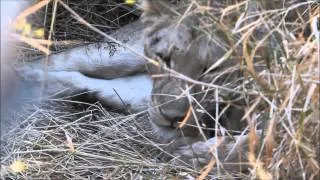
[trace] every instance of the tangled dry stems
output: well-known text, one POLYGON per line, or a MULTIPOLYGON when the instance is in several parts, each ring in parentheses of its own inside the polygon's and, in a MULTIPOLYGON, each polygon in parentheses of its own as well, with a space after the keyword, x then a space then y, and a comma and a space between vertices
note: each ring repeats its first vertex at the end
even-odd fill
MULTIPOLYGON (((316 1, 309 1, 301 2, 292 0, 281 4, 260 3, 256 1, 248 1, 217 3, 212 10, 194 0, 188 5, 192 7, 180 17, 182 18, 195 13, 201 17, 202 24, 199 29, 214 36, 215 32, 222 30, 229 41, 224 48, 228 50, 226 54, 215 66, 233 56, 237 57, 240 61, 246 78, 244 83, 233 89, 250 97, 251 101, 247 108, 246 119, 250 125, 250 130, 255 132, 256 124, 263 124, 264 134, 261 143, 260 153, 252 156, 249 160, 252 166, 250 173, 251 178, 266 178, 270 175, 275 178, 285 178, 314 179, 319 176, 320 148, 319 92, 320 77, 319 42, 320 4, 316 1), (268 67, 261 71, 257 65, 268 67), (253 7, 257 8, 249 11, 253 7)), ((110 113, 98 105, 92 105, 83 110, 75 109, 67 103, 59 101, 59 107, 52 105, 41 107, 32 106, 26 113, 22 112, 20 118, 24 120, 19 127, 9 133, 2 149, 2 169, 7 170, 8 165, 17 159, 21 159, 28 164, 29 170, 18 175, 10 173, 4 175, 12 178, 29 176, 43 178, 64 177, 80 179, 88 177, 133 179, 141 177, 169 177, 186 175, 197 176, 197 172, 188 167, 177 167, 161 162, 159 154, 163 153, 159 147, 152 139, 144 120, 148 117, 135 115, 129 116, 123 116, 110 113)), ((99 9, 101 4, 108 6, 105 2, 88 3, 86 10, 81 9, 82 4, 75 0, 67 4, 91 24, 98 24, 97 28, 112 27, 104 32, 120 27, 123 23, 114 24, 114 18, 122 15, 108 14, 113 11, 99 9)), ((76 22, 65 24, 65 15, 70 13, 61 8, 56 19, 56 31, 66 35, 62 37, 59 33, 55 33, 53 39, 62 40, 77 40, 94 42, 104 40, 86 27, 81 27, 70 25, 76 22)), ((213 84, 206 84, 192 80, 193 83, 200 83, 209 88, 220 88, 213 84)), ((49 11, 45 11, 35 17, 50 16, 49 11)), ((131 6, 124 6, 131 11, 131 6)), ((229 90, 224 87, 219 87, 225 90, 229 90)), ((30 54, 36 54, 33 50, 30 54)))
POLYGON ((28 169, 26 173, 18 174, 7 173, 11 170, 2 166, 2 172, 5 177, 14 179, 31 177, 37 179, 60 179, 71 178, 80 179, 88 177, 96 179, 100 179, 110 177, 114 178, 133 179, 141 177, 146 177, 161 176, 163 172, 173 168, 170 164, 160 163, 161 152, 157 147, 161 146, 152 141, 146 118, 146 116, 136 115, 122 116, 118 114, 108 112, 98 104, 94 104, 90 106, 79 105, 76 107, 69 102, 56 102, 52 103, 41 104, 41 109, 37 106, 24 107, 27 108, 17 115, 23 122, 16 128, 11 131, 4 138, 8 141, 2 142, 2 163, 13 162, 18 159, 28 164, 28 169))

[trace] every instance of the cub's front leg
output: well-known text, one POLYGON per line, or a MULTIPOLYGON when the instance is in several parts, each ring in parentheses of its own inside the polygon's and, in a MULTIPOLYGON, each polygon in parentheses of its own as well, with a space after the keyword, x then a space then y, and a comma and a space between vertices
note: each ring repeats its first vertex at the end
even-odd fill
POLYGON ((62 97, 72 95, 76 92, 77 93, 85 92, 92 95, 102 103, 111 107, 119 109, 127 108, 131 112, 138 112, 147 109, 150 102, 151 91, 152 85, 152 81, 150 77, 144 74, 130 76, 112 79, 109 80, 93 78, 86 76, 79 72, 73 71, 51 71, 47 72, 40 69, 32 69, 30 70, 25 68, 18 71, 26 80, 45 84, 43 91, 44 98, 51 95, 61 92, 60 96, 62 97), (62 91, 67 89, 70 91, 62 91))
MULTIPOLYGON (((27 68, 30 70, 34 69, 34 71, 41 69, 46 70, 50 72, 67 71, 75 71, 91 77, 105 79, 112 79, 131 75, 139 73, 145 72, 145 61, 139 56, 134 54, 130 51, 116 44, 112 45, 116 47, 114 47, 109 43, 97 43, 76 47, 66 51, 50 55, 47 60, 46 57, 36 60, 19 64, 19 69, 23 68, 27 68)), ((132 46, 138 54, 142 54, 143 52, 142 42, 138 41, 132 46)))

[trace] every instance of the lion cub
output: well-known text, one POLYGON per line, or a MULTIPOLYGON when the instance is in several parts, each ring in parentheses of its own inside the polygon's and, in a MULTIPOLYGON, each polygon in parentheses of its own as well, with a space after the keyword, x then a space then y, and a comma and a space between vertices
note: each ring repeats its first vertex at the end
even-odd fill
MULTIPOLYGON (((212 101, 215 90, 211 87, 206 90, 200 85, 201 81, 206 82, 211 82, 215 79, 217 84, 222 84, 231 79, 237 79, 239 73, 233 73, 216 78, 216 74, 211 72, 206 75, 202 75, 206 70, 226 53, 224 49, 221 45, 226 40, 222 38, 219 39, 221 43, 217 44, 212 38, 197 29, 200 22, 196 15, 192 15, 184 17, 182 15, 190 4, 185 1, 180 1, 177 6, 172 6, 169 1, 149 0, 144 0, 142 3, 143 13, 140 19, 144 25, 144 51, 145 55, 160 62, 160 67, 150 64, 146 67, 151 75, 160 75, 154 79, 152 93, 152 108, 149 113, 153 127, 159 140, 163 142, 167 142, 182 137, 188 137, 191 141, 195 141, 199 139, 205 139, 214 135, 212 128, 215 127, 216 121, 214 115, 209 112, 216 112, 216 103, 212 101), (176 74, 169 73, 168 68, 181 74, 180 76, 176 74), (183 120, 188 123, 181 128, 178 128, 183 120), (199 81, 200 83, 191 83, 189 79, 199 81)), ((222 117, 219 117, 219 123, 227 129, 232 130, 239 130, 245 126, 240 121, 243 114, 243 109, 233 106, 229 106, 222 117)), ((227 68, 236 64, 233 60, 220 64, 219 69, 227 68)), ((219 112, 223 109, 225 105, 219 105, 219 112)))

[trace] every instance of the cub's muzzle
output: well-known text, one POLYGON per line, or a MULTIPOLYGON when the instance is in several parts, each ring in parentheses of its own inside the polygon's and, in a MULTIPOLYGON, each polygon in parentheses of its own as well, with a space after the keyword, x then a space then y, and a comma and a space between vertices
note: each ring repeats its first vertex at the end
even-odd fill
POLYGON ((152 96, 153 105, 158 105, 159 112, 160 114, 165 120, 170 121, 171 124, 180 121, 184 118, 189 107, 189 103, 188 99, 184 93, 183 91, 183 87, 186 87, 185 82, 179 79, 172 78, 168 77, 165 77, 160 80, 155 80, 153 90, 153 98, 152 96))

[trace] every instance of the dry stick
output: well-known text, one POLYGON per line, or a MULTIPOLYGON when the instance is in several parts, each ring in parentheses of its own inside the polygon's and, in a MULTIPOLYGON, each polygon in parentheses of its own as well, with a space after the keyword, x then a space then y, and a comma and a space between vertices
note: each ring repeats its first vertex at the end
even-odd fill
POLYGON ((89 103, 78 101, 69 100, 59 99, 46 99, 49 101, 64 102, 73 103, 77 104, 81 104, 85 105, 92 106, 99 108, 97 105, 89 103))
MULTIPOLYGON (((215 113, 215 117, 216 121, 219 121, 219 105, 220 107, 219 100, 219 93, 218 89, 216 89, 215 94, 215 101, 216 99, 215 108, 216 108, 215 113)), ((221 171, 220 173, 220 164, 221 164, 218 158, 219 156, 219 154, 218 147, 215 148, 215 154, 214 152, 216 160, 215 163, 216 161, 216 163, 218 175, 220 175, 221 171)), ((215 123, 215 137, 218 137, 218 123, 215 123)))
MULTIPOLYGON (((58 0, 54 0, 54 5, 52 18, 50 26, 49 34, 48 39, 48 41, 51 41, 52 38, 53 28, 56 16, 57 8, 57 6, 58 0)), ((45 67, 44 65, 44 79, 47 79, 48 75, 48 71, 47 69, 49 62, 50 46, 50 44, 48 44, 47 47, 48 53, 46 53, 46 57, 44 63, 45 67)), ((42 81, 41 84, 41 89, 40 93, 39 100, 40 101, 43 95, 43 93, 45 86, 45 81, 42 81)))
MULTIPOLYGON (((194 118, 197 126, 199 130, 199 132, 205 141, 207 141, 207 139, 202 129, 200 123, 199 125, 199 121, 195 112, 194 108, 192 106, 192 99, 190 95, 191 94, 187 94, 187 96, 190 106, 191 111, 194 118)), ((188 89, 188 86, 185 88, 188 89)))
MULTIPOLYGON (((16 34, 11 34, 12 37, 25 43, 30 45, 30 46, 34 47, 39 50, 46 54, 46 55, 50 54, 50 53, 49 49, 43 46, 43 44, 42 46, 40 42, 35 39, 29 38, 16 34)), ((50 44, 49 42, 48 44, 50 44)))
POLYGON ((198 180, 202 180, 206 178, 212 169, 215 164, 216 164, 215 157, 212 157, 209 162, 206 166, 201 174, 197 179, 198 180))
POLYGON ((177 127, 181 128, 185 125, 188 120, 190 116, 192 111, 192 107, 191 106, 193 105, 189 105, 189 107, 187 111, 186 115, 180 123, 179 121, 179 126, 177 127))
MULTIPOLYGON (((196 106, 199 106, 206 114, 207 115, 213 120, 214 120, 214 122, 220 126, 223 126, 219 123, 218 119, 220 119, 220 118, 226 111, 230 106, 230 104, 229 104, 220 111, 222 112, 220 112, 218 117, 217 118, 216 120, 206 109, 205 111, 205 109, 195 98, 191 96, 191 97, 193 101, 194 102, 198 105, 196 106)), ((226 131, 226 133, 229 137, 233 137, 232 136, 229 132, 230 131, 226 131)), ((216 132, 219 129, 215 129, 216 132)))
MULTIPOLYGON (((196 126, 199 130, 199 132, 205 141, 207 141, 207 139, 199 123, 199 121, 196 114, 194 109, 192 105, 192 95, 191 97, 189 92, 188 90, 190 89, 187 84, 186 87, 186 88, 185 92, 188 92, 186 95, 188 99, 190 106, 189 104, 189 108, 187 114, 184 119, 183 119, 181 124, 179 124, 180 132, 182 133, 183 137, 185 137, 181 128, 182 128, 184 124, 185 126, 186 120, 187 122, 191 114, 191 112, 194 118, 195 123, 196 121, 196 126)), ((193 153, 193 154, 197 154, 196 153, 193 148, 192 145, 188 145, 188 149, 189 147, 193 153)), ((197 156, 197 161, 199 161, 198 157, 197 156)), ((214 157, 214 154, 213 155, 214 157)))
POLYGON ((126 104, 116 90, 113 88, 113 90, 119 98, 124 107, 124 111, 128 114, 125 115, 131 114, 131 113, 128 108, 128 104, 126 104))
POLYGON ((19 14, 19 15, 16 19, 16 21, 18 21, 25 18, 29 15, 37 11, 44 6, 48 4, 51 0, 43 0, 37 3, 37 4, 30 7, 26 9, 26 10, 19 14))

